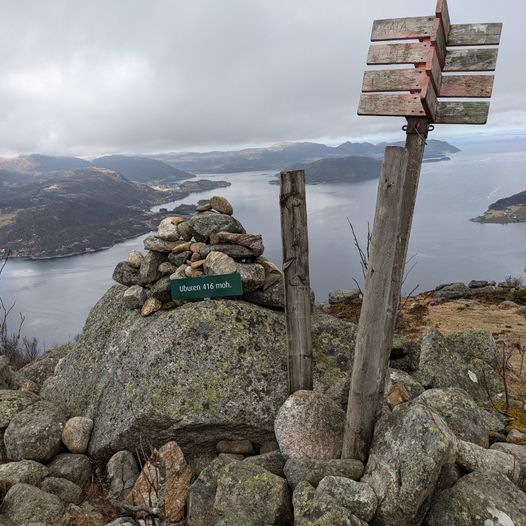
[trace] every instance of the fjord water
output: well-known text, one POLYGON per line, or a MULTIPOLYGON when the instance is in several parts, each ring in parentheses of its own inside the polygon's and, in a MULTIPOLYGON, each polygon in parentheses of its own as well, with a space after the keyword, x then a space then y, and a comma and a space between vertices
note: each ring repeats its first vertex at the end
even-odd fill
MULTIPOLYGON (((526 189, 526 151, 490 152, 486 146, 467 145, 448 162, 424 164, 416 208, 410 248, 414 266, 405 283, 405 293, 419 285, 418 291, 427 290, 442 282, 488 279, 502 280, 507 274, 524 276, 526 264, 526 223, 502 225, 472 223, 468 219, 484 213, 489 203, 526 189)), ((37 337, 40 343, 46 347, 70 340, 80 332, 89 310, 112 283, 111 276, 116 263, 125 259, 132 249, 142 249, 143 235, 103 251, 79 256, 49 260, 10 260, 0 278, 0 295, 7 306, 17 300, 11 316, 13 329, 19 312, 25 314, 24 334, 37 337)), ((377 188, 377 179, 353 184, 323 184, 307 187, 308 204, 311 282, 318 301, 324 301, 329 290, 354 287, 353 277, 363 283, 358 259, 347 218, 353 223, 361 242, 365 244, 368 221, 372 222, 377 188)), ((281 242, 279 208, 279 187, 267 183, 275 177, 273 172, 249 172, 245 173, 209 175, 202 176, 211 179, 231 181, 232 185, 227 188, 195 194, 173 204, 193 203, 219 193, 229 199, 234 207, 235 215, 250 233, 262 233, 266 249, 264 255, 281 265, 281 242)))

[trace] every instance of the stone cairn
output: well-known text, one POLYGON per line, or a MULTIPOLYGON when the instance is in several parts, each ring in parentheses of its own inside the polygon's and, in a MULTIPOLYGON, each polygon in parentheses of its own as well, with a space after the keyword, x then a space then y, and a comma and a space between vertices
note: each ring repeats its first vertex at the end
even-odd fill
POLYGON ((171 301, 171 282, 178 279, 199 277, 206 275, 219 275, 239 273, 243 286, 243 300, 276 309, 284 309, 283 277, 279 268, 263 256, 264 247, 261 235, 247 234, 241 223, 233 217, 233 208, 225 197, 213 196, 207 203, 197 206, 194 214, 188 219, 178 216, 167 217, 162 220, 155 235, 149 236, 144 240, 145 254, 135 250, 131 252, 127 261, 118 262, 113 274, 113 280, 128 287, 124 294, 125 303, 132 309, 140 308, 143 316, 147 316, 161 309, 175 308, 186 301, 171 301))

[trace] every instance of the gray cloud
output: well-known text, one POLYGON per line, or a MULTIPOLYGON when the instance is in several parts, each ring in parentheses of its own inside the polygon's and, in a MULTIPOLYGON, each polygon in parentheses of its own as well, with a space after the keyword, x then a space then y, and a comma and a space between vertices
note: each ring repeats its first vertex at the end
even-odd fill
MULTIPOLYGON (((385 136, 399 131, 403 119, 364 118, 355 116, 373 19, 432 14, 435 0, 377 0, 366 2, 343 0, 153 0, 127 0, 76 2, 69 0, 1 0, 0 54, 2 69, 0 77, 0 154, 36 151, 85 155, 113 151, 132 152, 209 148, 302 139, 385 136)), ((526 9, 522 0, 505 0, 491 3, 478 0, 450 0, 450 10, 454 23, 504 21, 504 27, 489 129, 526 129, 526 72, 521 59, 526 43, 523 21, 526 9)), ((441 127, 438 136, 474 133, 484 130, 464 127, 441 127)))

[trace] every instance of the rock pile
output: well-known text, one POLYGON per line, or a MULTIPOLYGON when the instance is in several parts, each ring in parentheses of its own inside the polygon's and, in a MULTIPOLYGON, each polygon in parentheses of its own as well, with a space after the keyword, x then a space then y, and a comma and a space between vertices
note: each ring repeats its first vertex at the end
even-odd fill
POLYGON ((187 220, 179 216, 167 217, 162 220, 155 235, 147 237, 144 241, 145 254, 138 251, 131 252, 127 260, 118 263, 112 276, 115 281, 128 287, 124 297, 130 309, 141 308, 145 317, 163 308, 167 309, 182 305, 182 301, 171 301, 171 282, 178 279, 198 277, 208 275, 239 274, 243 285, 243 300, 273 308, 284 308, 282 272, 272 262, 263 257, 264 247, 261 235, 247 234, 241 223, 233 217, 233 208, 225 197, 213 196, 207 203, 197 206, 194 214, 187 220))

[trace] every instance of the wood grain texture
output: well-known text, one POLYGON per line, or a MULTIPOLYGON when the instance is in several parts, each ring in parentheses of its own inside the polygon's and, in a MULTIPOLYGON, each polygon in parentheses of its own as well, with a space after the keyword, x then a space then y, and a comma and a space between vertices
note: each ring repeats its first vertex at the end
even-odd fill
POLYGON ((449 10, 447 0, 438 0, 435 12, 436 12, 436 16, 440 18, 446 39, 449 34, 451 24, 450 19, 449 10))
POLYGON ((439 97, 473 97, 490 98, 492 94, 494 79, 494 75, 444 75, 439 93, 439 97))
POLYGON ((371 41, 404 40, 408 39, 427 38, 431 37, 435 17, 414 17, 412 18, 402 18, 392 19, 374 20, 372 30, 371 41))
POLYGON ((431 77, 434 86, 435 92, 439 92, 442 80, 442 67, 435 49, 433 49, 425 66, 425 68, 431 77))
POLYGON ((380 92, 403 91, 410 91, 421 90, 427 76, 426 70, 411 69, 385 70, 365 71, 362 87, 362 92, 380 92))
POLYGON ((484 24, 455 24, 451 25, 447 43, 448 46, 490 45, 499 45, 502 31, 502 23, 486 23, 484 24))
POLYGON ((434 24, 433 33, 431 37, 431 42, 436 52, 440 62, 441 66, 444 64, 445 58, 447 52, 446 45, 446 39, 443 28, 441 22, 439 18, 436 18, 434 24))
POLYGON ((498 52, 498 49, 473 48, 475 49, 449 49, 446 55, 445 65, 442 71, 446 72, 495 71, 498 52))
POLYGON ((431 50, 431 45, 428 41, 424 43, 412 43, 381 45, 374 45, 369 47, 367 62, 368 65, 414 64, 426 63, 429 58, 431 50))
POLYGON ((407 167, 408 153, 405 148, 387 147, 378 188, 376 209, 372 232, 368 270, 356 341, 342 453, 342 458, 352 458, 361 460, 365 463, 372 438, 388 367, 390 346, 386 345, 386 336, 395 314, 390 307, 390 295, 394 261, 399 237, 402 196, 402 191, 407 167))
POLYGON ((300 389, 313 390, 312 365, 311 306, 309 268, 309 261, 307 219, 305 188, 305 176, 303 170, 281 172, 280 200, 284 282, 285 286, 285 306, 288 347, 288 367, 289 395, 300 389))
POLYGON ((432 121, 434 121, 436 115, 437 109, 438 101, 434 87, 432 82, 430 78, 428 77, 426 82, 424 88, 421 93, 422 104, 425 110, 427 117, 432 121))
POLYGON ((438 103, 437 110, 437 114, 435 119, 435 123, 444 124, 468 124, 481 125, 486 124, 490 105, 489 102, 441 102, 438 103))
POLYGON ((426 114, 422 104, 421 99, 419 94, 399 94, 395 95, 388 94, 362 93, 358 111, 358 115, 395 116, 425 116, 426 114))

